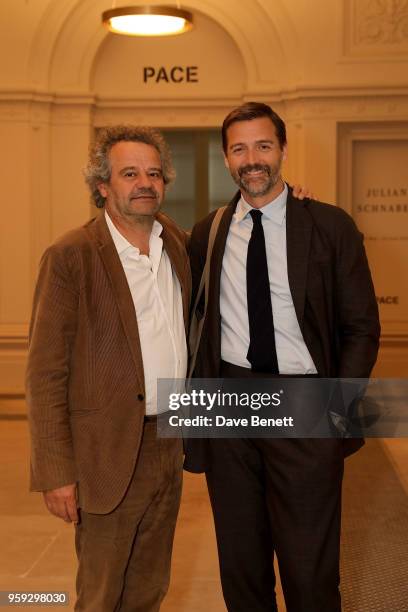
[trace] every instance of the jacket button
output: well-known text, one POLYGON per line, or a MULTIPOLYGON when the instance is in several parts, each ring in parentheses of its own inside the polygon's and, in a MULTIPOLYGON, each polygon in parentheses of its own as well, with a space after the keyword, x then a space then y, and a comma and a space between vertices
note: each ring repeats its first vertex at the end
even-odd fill
POLYGON ((137 396, 137 398, 139 401, 143 401, 144 399, 144 395, 141 393, 140 392, 137 396))

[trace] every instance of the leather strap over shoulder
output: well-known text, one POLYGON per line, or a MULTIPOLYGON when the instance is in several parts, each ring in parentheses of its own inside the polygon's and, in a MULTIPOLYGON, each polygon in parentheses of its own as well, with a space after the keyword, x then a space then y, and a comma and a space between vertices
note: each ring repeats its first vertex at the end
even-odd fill
POLYGON ((218 209, 213 219, 210 230, 207 248, 206 260, 201 277, 199 286, 192 311, 192 319, 190 327, 188 343, 189 343, 190 362, 188 370, 188 381, 192 376, 194 370, 199 347, 208 304, 209 287, 210 277, 210 269, 211 257, 215 240, 220 223, 227 206, 223 206, 218 209), (205 297, 203 315, 199 320, 196 313, 204 289, 205 297))

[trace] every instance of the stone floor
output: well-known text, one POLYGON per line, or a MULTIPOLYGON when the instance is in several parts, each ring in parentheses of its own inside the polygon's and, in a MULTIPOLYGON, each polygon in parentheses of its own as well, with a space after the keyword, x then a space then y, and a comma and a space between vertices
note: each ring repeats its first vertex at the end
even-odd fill
MULTIPOLYGON (((2 401, 0 405, 0 447, 1 451, 0 472, 0 590, 39 591, 68 591, 70 595, 70 605, 61 609, 73 610, 74 592, 75 560, 72 527, 49 515, 44 508, 41 495, 28 493, 28 441, 27 422, 20 418, 22 403, 2 401)), ((214 531, 204 480, 200 475, 185 474, 184 490, 174 549, 171 588, 162 608, 163 612, 225 612, 219 581, 214 531)), ((383 441, 386 451, 403 486, 408 490, 408 439, 396 439, 383 441)), ((281 593, 279 588, 280 610, 285 610, 281 593)), ((47 606, 47 610, 58 609, 62 607, 47 606)))

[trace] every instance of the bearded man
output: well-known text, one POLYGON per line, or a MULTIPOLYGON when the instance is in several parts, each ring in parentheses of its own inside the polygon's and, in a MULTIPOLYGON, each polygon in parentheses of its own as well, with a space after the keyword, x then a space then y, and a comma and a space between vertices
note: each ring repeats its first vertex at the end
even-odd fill
MULTIPOLYGON (((340 208, 308 199, 298 200, 281 177, 281 165, 287 154, 286 130, 283 120, 266 104, 249 102, 233 110, 224 120, 222 132, 225 163, 240 189, 223 214, 213 248, 208 303, 194 375, 200 378, 276 378, 281 376, 367 378, 377 357, 380 330, 376 299, 361 236, 352 219, 340 208)), ((341 494, 344 455, 356 450, 362 441, 334 439, 191 439, 187 442, 185 468, 196 473, 205 471, 214 516, 224 597, 229 612, 277 612, 273 558, 276 552, 288 612, 340 612, 339 557, 341 494)), ((193 280, 193 300, 197 291, 205 261, 211 224, 214 217, 213 213, 194 227, 189 245, 193 280)))

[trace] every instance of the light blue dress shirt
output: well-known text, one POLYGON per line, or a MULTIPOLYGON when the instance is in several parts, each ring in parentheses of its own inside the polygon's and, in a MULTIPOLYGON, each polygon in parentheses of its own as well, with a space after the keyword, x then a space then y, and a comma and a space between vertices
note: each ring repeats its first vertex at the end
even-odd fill
MULTIPOLYGON (((296 315, 288 281, 286 245, 286 206, 288 189, 287 184, 280 195, 271 202, 260 209, 263 213, 262 222, 264 230, 275 332, 276 349, 280 374, 313 374, 317 371, 303 338, 296 315)), ((249 345, 249 331, 246 282, 246 264, 248 244, 252 230, 252 221, 249 212, 252 208, 242 197, 239 201, 229 229, 222 266, 220 296, 221 330, 221 358, 225 361, 242 367, 251 368, 250 364, 246 357, 249 345)))

